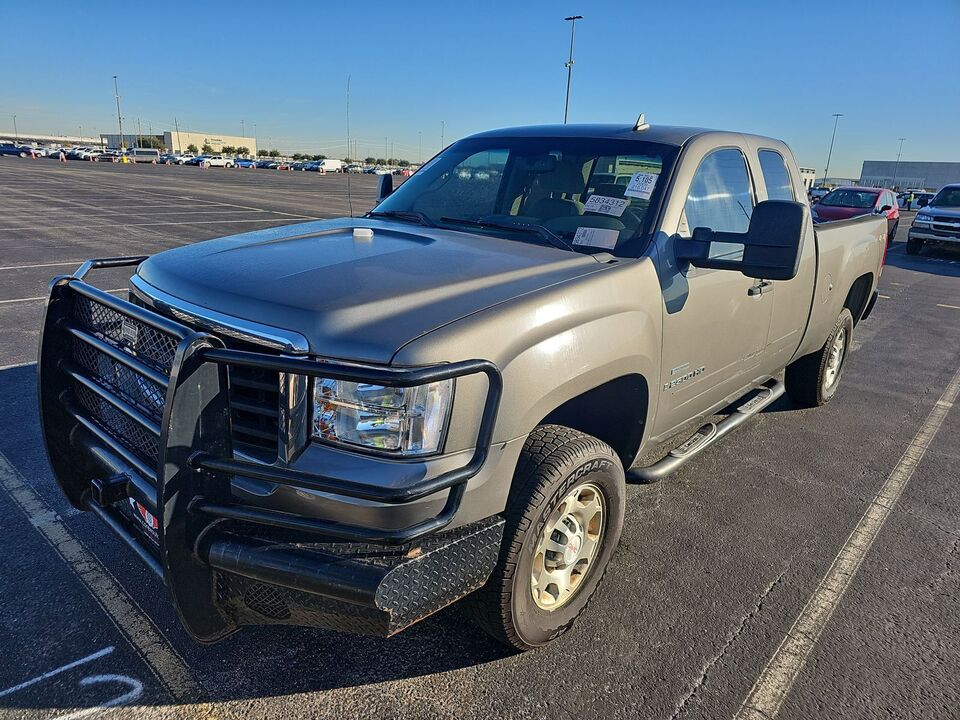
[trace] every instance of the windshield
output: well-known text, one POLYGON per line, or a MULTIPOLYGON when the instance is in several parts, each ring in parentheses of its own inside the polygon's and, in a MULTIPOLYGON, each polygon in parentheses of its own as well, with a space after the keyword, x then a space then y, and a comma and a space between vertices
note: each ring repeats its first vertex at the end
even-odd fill
POLYGON ((456 143, 434 158, 376 207, 373 214, 388 213, 395 218, 430 225, 506 237, 527 242, 548 243, 583 252, 608 251, 621 254, 639 238, 649 233, 677 147, 647 142, 593 138, 496 138, 472 138, 456 143))
POLYGON ((873 207, 876 202, 879 194, 875 192, 846 189, 839 189, 831 192, 824 197, 819 203, 824 206, 832 206, 848 208, 869 209, 873 207))
POLYGON ((940 190, 934 198, 929 204, 932 206, 943 207, 960 207, 960 186, 955 187, 946 187, 940 190))

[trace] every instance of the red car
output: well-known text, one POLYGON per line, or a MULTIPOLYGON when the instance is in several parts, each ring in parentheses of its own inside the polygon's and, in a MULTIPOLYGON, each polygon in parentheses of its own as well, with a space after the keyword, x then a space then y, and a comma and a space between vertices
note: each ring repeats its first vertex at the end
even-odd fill
POLYGON ((853 186, 835 188, 810 209, 815 222, 826 222, 847 219, 868 214, 882 214, 887 218, 888 228, 888 243, 893 241, 896 235, 900 218, 899 207, 893 192, 882 188, 870 188, 853 186))

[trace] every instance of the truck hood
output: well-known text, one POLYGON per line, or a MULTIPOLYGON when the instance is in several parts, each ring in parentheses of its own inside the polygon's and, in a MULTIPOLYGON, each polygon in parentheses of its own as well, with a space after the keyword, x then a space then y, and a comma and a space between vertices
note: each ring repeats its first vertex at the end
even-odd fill
POLYGON ((917 214, 934 215, 960 219, 960 207, 928 205, 919 209, 917 214))
POLYGON ((285 226, 183 246, 151 257, 138 267, 138 278, 167 295, 193 305, 242 320, 298 332, 306 338, 311 353, 332 358, 387 363, 403 345, 439 327, 508 299, 608 267, 589 256, 520 241, 372 219, 343 219, 285 226), (371 228, 372 238, 364 239, 354 236, 354 228, 371 228))

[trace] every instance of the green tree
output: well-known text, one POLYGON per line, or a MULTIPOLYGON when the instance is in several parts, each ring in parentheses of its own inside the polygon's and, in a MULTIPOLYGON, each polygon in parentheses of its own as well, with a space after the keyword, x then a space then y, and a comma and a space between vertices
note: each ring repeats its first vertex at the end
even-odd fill
POLYGON ((141 136, 140 141, 140 147, 158 149, 162 150, 165 149, 162 139, 154 136, 146 135, 148 136, 141 136))
POLYGON ((267 157, 269 156, 269 152, 265 149, 261 149, 257 151, 257 156, 262 158, 267 157))
POLYGON ((299 153, 295 153, 291 156, 294 161, 298 161, 303 160, 306 156, 301 153, 297 152, 299 153))
POLYGON ((387 160, 383 158, 377 158, 375 162, 376 165, 378 165, 382 166, 387 164, 387 160))
POLYGON ((206 155, 211 154, 214 152, 212 146, 208 143, 204 143, 202 147, 202 154, 206 155))
POLYGON ((408 161, 402 159, 398 161, 398 166, 403 168, 408 167, 412 164, 408 161))
POLYGON ((249 148, 245 146, 240 146, 236 148, 236 153, 239 155, 245 156, 249 155, 249 148))
POLYGON ((280 157, 280 152, 276 149, 271 149, 269 152, 269 157, 273 158, 277 158, 280 157))
POLYGON ((196 154, 198 153, 198 149, 196 145, 192 143, 187 146, 186 150, 190 153, 196 154))
POLYGON ((232 146, 222 146, 222 153, 228 155, 236 155, 237 151, 236 147, 232 146))
POLYGON ((368 165, 372 165, 376 163, 376 158, 372 157, 367 157, 364 159, 364 163, 368 165))
POLYGON ((317 161, 327 159, 327 156, 322 154, 317 154, 312 156, 312 160, 317 161))

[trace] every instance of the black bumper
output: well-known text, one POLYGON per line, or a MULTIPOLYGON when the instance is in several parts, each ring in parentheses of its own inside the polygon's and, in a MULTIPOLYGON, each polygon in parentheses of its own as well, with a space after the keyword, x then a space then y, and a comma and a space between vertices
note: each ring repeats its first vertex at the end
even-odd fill
POLYGON ((501 375, 491 362, 476 360, 407 369, 361 366, 226 348, 215 335, 199 332, 152 311, 114 297, 81 281, 91 268, 135 265, 144 258, 120 258, 88 262, 75 276, 54 279, 44 321, 38 383, 44 440, 57 481, 74 506, 93 511, 166 582, 185 627, 198 641, 220 639, 241 624, 279 622, 322 626, 390 635, 478 588, 496 564, 503 524, 499 517, 441 533, 457 512, 468 480, 480 472, 489 451, 501 390, 501 375), (486 374, 489 388, 473 456, 465 465, 435 477, 396 487, 352 481, 239 459, 232 452, 227 366, 259 367, 274 371, 404 387, 476 373, 486 374), (439 514, 397 531, 365 528, 237 504, 231 496, 229 484, 236 475, 379 503, 400 504, 445 492, 447 497, 439 514))

